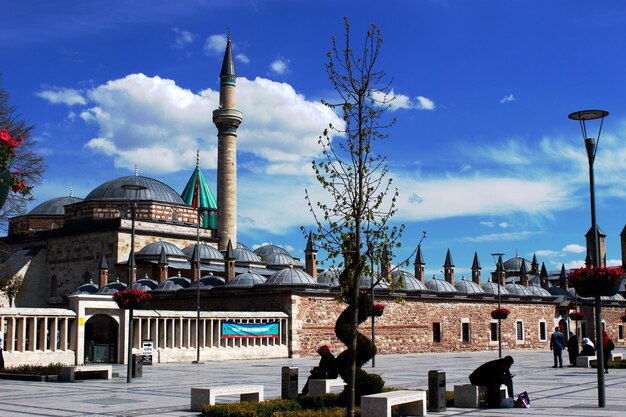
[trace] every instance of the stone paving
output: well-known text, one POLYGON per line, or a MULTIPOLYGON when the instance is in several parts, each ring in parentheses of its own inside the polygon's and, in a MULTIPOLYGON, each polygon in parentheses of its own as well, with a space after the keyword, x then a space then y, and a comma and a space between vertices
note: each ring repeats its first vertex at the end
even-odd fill
MULTIPOLYGON (((266 398, 280 397, 281 366, 299 367, 299 388, 304 385, 309 369, 318 362, 314 357, 289 359, 219 361, 196 364, 160 364, 143 367, 143 376, 127 385, 125 365, 114 365, 114 372, 119 375, 111 380, 87 380, 70 383, 42 383, 0 380, 0 417, 27 416, 194 416, 199 414, 190 410, 190 387, 214 384, 263 384, 266 398)), ((626 416, 626 369, 612 369, 606 376, 606 407, 598 408, 597 373, 595 369, 571 368, 553 369, 551 351, 504 352, 514 357, 515 363, 512 368, 516 392, 528 391, 533 408, 527 409, 472 409, 450 408, 442 412, 428 412, 432 416, 567 416, 571 417, 626 416)), ((367 363, 365 370, 382 374, 387 386, 427 389, 428 371, 434 369, 446 371, 447 390, 452 391, 454 385, 468 383, 468 374, 482 363, 497 357, 496 352, 459 352, 434 354, 389 355, 376 357, 374 369, 367 363)), ((224 402, 236 399, 224 397, 224 402)))

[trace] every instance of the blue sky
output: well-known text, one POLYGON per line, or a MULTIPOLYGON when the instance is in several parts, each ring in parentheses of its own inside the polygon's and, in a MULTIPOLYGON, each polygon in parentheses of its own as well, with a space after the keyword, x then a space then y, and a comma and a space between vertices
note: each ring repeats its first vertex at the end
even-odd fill
POLYGON ((398 120, 383 148, 400 195, 396 220, 407 226, 397 261, 412 252, 424 229, 429 234, 422 246, 428 275, 440 274, 449 247, 459 276, 468 274, 476 250, 485 271, 493 270, 492 252, 532 258, 533 252, 550 269, 579 266, 585 258, 584 235, 590 227, 588 166, 578 124, 566 118, 573 111, 598 108, 608 110, 595 164, 598 223, 607 235, 607 258, 612 265, 621 263, 619 235, 625 224, 626 112, 623 46, 626 42, 626 7, 621 2, 543 1, 279 1, 46 1, 24 0, 4 3, 0 39, 2 84, 26 121, 36 125, 34 136, 49 168, 31 206, 70 193, 80 197, 107 180, 131 174, 137 162, 140 174, 159 179, 180 192, 194 169, 196 148, 201 149, 201 167, 215 193, 216 131, 210 116, 217 105, 218 77, 228 27, 232 32, 238 79, 238 105, 245 115, 238 137, 239 178, 239 240, 251 247, 267 242, 283 246, 302 258, 305 242, 298 228, 313 226, 304 198, 304 187, 315 188, 309 161, 319 156, 317 138, 327 124, 338 118, 319 103, 333 94, 324 67, 332 36, 343 39, 343 15, 350 19, 354 41, 358 42, 372 21, 380 27, 385 42, 379 64, 388 74, 396 99, 392 114, 398 120))

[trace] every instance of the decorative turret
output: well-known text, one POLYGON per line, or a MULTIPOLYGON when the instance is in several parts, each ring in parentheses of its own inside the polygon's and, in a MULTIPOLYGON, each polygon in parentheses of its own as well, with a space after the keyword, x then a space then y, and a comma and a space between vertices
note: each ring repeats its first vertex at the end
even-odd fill
POLYGON ((108 281, 108 266, 104 252, 101 256, 101 258, 98 270, 99 270, 99 288, 102 288, 107 285, 108 281))
POLYGON ((158 281, 159 283, 165 281, 168 277, 168 265, 167 258, 165 250, 165 249, 162 245, 161 250, 159 255, 159 259, 157 264, 158 268, 158 281))
POLYGON ((620 234, 621 242, 621 250, 622 268, 626 268, 626 226, 625 226, 620 234))
POLYGON ((564 264, 562 264, 562 267, 560 272, 559 281, 559 285, 562 289, 567 290, 568 288, 568 283, 567 276, 564 264))
POLYGON ((199 249, 198 244, 194 245, 192 254, 190 262, 191 262, 192 276, 192 281, 194 282, 198 282, 200 278, 201 274, 200 267, 199 249))
POLYGON ((478 285, 481 285, 481 270, 482 268, 479 261, 477 254, 477 252, 475 252, 471 269, 472 273, 472 281, 478 285))
POLYGON ((520 285, 527 287, 529 286, 529 272, 526 265, 526 261, 521 263, 520 272, 520 285))
POLYGON ((219 108, 213 112, 213 121, 218 129, 218 161, 217 184, 217 236, 220 240, 218 246, 220 251, 226 250, 229 241, 236 245, 237 239, 237 179, 236 148, 237 130, 243 119, 242 113, 236 107, 235 99, 236 79, 231 41, 229 32, 227 44, 220 76, 220 91, 219 108))
POLYGON ((420 282, 424 282, 425 264, 421 249, 421 245, 419 243, 418 246, 414 263, 414 268, 415 276, 420 282))
POLYGON ((307 242, 305 250, 305 269, 307 273, 317 280, 317 255, 318 249, 315 244, 313 239, 311 231, 308 236, 307 242))
POLYGON ((593 244, 594 234, 591 227, 585 236, 586 240, 587 251, 591 254, 591 258, 593 263, 592 265, 602 266, 606 266, 606 235, 601 229, 598 225, 596 225, 598 237, 599 257, 599 262, 596 264, 594 256, 594 248, 593 244))
POLYGON ((536 256, 536 254, 533 254, 533 258, 531 264, 531 274, 533 275, 537 275, 539 272, 539 265, 536 256))
POLYGON ((225 267, 225 276, 226 284, 233 280, 235 277, 235 263, 236 257, 234 253, 232 242, 229 239, 224 257, 225 267))
POLYGON ((548 291, 549 286, 548 275, 546 267, 544 262, 542 262, 540 274, 539 273, 541 289, 542 288, 548 291))
POLYGON ((447 252, 445 261, 443 266, 444 268, 444 277, 447 282, 453 285, 454 283, 454 264, 452 260, 450 249, 448 249, 447 252))

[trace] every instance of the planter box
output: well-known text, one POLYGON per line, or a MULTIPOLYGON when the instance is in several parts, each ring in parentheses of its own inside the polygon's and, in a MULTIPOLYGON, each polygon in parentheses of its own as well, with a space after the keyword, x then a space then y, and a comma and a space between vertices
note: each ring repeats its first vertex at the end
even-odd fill
POLYGON ((0 373, 0 379, 13 380, 27 381, 38 382, 58 382, 58 375, 38 375, 18 374, 4 373, 0 373))

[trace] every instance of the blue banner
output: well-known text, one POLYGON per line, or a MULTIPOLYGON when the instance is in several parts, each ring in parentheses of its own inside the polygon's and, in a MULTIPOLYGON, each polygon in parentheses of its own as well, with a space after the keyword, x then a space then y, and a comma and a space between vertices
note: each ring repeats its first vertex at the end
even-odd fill
POLYGON ((265 323, 244 323, 229 321, 224 321, 222 324, 222 338, 278 338, 279 330, 279 325, 278 321, 274 321, 265 323))

